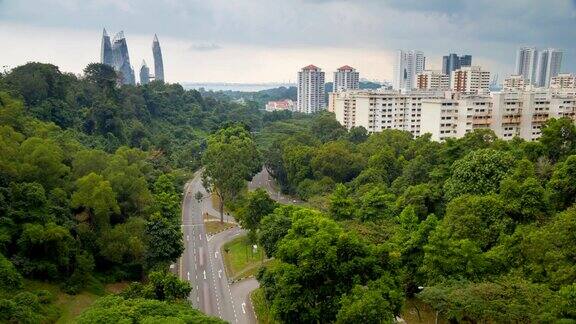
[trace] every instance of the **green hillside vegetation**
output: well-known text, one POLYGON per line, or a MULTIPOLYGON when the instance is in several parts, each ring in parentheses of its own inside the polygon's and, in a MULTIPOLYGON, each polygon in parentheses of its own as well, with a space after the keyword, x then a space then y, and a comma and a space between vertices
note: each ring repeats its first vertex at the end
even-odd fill
POLYGON ((177 260, 184 248, 180 228, 182 184, 198 168, 207 135, 229 122, 241 122, 248 127, 260 127, 262 115, 245 106, 203 98, 196 91, 184 91, 180 86, 155 82, 143 87, 116 86, 116 74, 111 68, 98 64, 90 64, 80 77, 60 72, 56 66, 31 62, 0 77, 0 322, 38 323, 56 321, 63 312, 56 300, 61 293, 76 294, 86 291, 104 295, 103 283, 132 280, 123 301, 111 297, 97 304, 82 320, 90 319, 107 300, 114 300, 122 310, 154 306, 165 307, 165 313, 159 312, 155 316, 174 316, 190 322, 204 317, 187 306, 167 305, 163 300, 184 300, 190 290, 189 284, 166 272, 169 265, 177 260), (25 279, 49 283, 58 290, 35 289, 23 284, 25 279))
POLYGON ((329 112, 306 117, 288 112, 263 113, 255 105, 234 103, 228 98, 206 97, 177 85, 154 82, 145 86, 117 86, 115 71, 101 64, 90 64, 80 77, 60 72, 54 65, 30 63, 0 76, 0 322, 54 322, 71 313, 61 307, 61 294, 91 294, 83 307, 98 300, 76 319, 81 322, 102 322, 109 318, 125 322, 216 322, 185 304, 191 287, 166 270, 183 252, 180 203, 183 184, 202 163, 206 168, 205 182, 249 232, 248 239, 262 247, 267 257, 274 257, 274 266, 258 270, 258 308, 266 310, 269 322, 388 323, 401 313, 407 298, 426 304, 444 320, 455 322, 576 322, 576 129, 571 119, 550 119, 537 142, 499 140, 490 130, 479 130, 439 144, 426 135, 414 139, 408 132, 390 130, 371 135, 363 128, 344 129, 329 112), (283 206, 272 201, 265 191, 246 192, 246 183, 259 170, 262 160, 284 192, 305 199, 307 207, 283 206), (119 294, 106 296, 105 283, 132 282, 119 294))
POLYGON ((576 205, 576 127, 568 118, 552 119, 543 127, 541 140, 529 142, 518 139, 502 141, 491 130, 477 130, 460 139, 450 139, 443 143, 431 141, 427 134, 415 139, 407 132, 391 130, 369 135, 364 128, 343 129, 330 114, 324 113, 305 123, 293 123, 289 120, 268 124, 259 136, 267 140, 262 141, 266 166, 285 192, 306 200, 312 208, 281 206, 263 216, 253 228, 267 255, 280 261, 277 267, 261 270, 258 277, 267 307, 274 319, 283 322, 359 322, 372 323, 391 322, 400 314, 405 298, 415 298, 426 303, 445 320, 456 322, 576 322, 576 205))

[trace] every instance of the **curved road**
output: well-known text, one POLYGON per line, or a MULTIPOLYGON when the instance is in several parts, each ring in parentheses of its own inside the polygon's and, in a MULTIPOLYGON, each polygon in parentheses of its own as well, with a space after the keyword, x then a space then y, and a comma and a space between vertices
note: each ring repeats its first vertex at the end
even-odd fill
POLYGON ((286 195, 282 194, 277 188, 275 181, 269 173, 265 167, 253 177, 252 181, 248 184, 249 190, 254 190, 258 188, 262 188, 266 190, 271 198, 276 201, 283 204, 291 204, 293 205, 302 204, 302 201, 286 195))
MULTIPOLYGON (((250 299, 250 292, 259 287, 257 280, 253 278, 248 278, 231 284, 228 278, 220 252, 223 245, 237 236, 246 232, 237 226, 212 236, 207 236, 202 215, 206 212, 216 216, 219 212, 214 209, 210 196, 202 185, 201 172, 197 172, 192 180, 186 184, 182 206, 182 229, 184 237, 185 249, 178 263, 178 269, 179 277, 183 280, 189 281, 192 287, 189 299, 195 307, 206 313, 220 318, 231 323, 250 324, 257 322, 250 299), (197 192, 201 192, 204 197, 200 203, 194 197, 197 192)), ((299 204, 299 201, 279 193, 266 169, 261 170, 249 184, 249 189, 264 188, 274 200, 284 204, 299 204)), ((225 222, 235 222, 231 216, 225 215, 225 222)))

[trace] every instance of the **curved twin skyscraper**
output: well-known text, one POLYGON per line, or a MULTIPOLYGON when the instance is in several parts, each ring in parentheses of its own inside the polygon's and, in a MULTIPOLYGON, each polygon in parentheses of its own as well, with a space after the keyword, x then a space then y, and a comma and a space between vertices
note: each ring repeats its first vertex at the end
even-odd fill
MULTIPOLYGON (((111 43, 110 38, 105 29, 103 31, 101 47, 101 63, 113 67, 120 75, 120 84, 135 85, 136 83, 134 70, 130 63, 127 43, 123 31, 117 32, 111 43)), ((157 35, 154 35, 152 46, 153 57, 154 61, 154 75, 150 75, 150 71, 144 60, 139 74, 141 84, 145 84, 149 83, 151 79, 164 81, 164 74, 162 54, 160 44, 157 35)))

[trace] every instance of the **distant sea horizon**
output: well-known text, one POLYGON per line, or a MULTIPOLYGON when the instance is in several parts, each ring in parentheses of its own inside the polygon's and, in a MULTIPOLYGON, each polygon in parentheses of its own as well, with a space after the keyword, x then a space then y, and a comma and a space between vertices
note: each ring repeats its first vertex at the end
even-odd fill
POLYGON ((222 82, 183 82, 179 83, 187 90, 192 89, 200 89, 202 88, 208 91, 233 91, 254 92, 281 87, 290 87, 296 85, 293 83, 244 83, 222 82))

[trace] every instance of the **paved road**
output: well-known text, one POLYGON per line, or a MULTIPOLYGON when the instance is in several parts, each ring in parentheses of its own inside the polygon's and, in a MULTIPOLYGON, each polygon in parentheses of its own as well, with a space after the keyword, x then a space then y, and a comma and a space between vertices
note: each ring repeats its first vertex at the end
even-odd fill
POLYGON ((257 322, 250 298, 250 293, 259 287, 259 282, 254 278, 248 278, 243 280, 232 285, 231 290, 232 295, 235 302, 235 307, 242 315, 246 315, 251 324, 257 322))
POLYGON ((194 198, 194 194, 199 191, 208 197, 207 193, 202 186, 200 173, 196 173, 194 179, 187 184, 183 204, 183 214, 182 225, 185 245, 185 249, 179 264, 180 279, 191 282, 192 289, 189 299, 195 307, 208 314, 218 317, 231 323, 256 323, 253 313, 243 312, 241 306, 245 296, 237 297, 237 301, 233 298, 231 289, 220 253, 220 247, 228 240, 235 236, 242 234, 243 230, 236 227, 213 236, 207 236, 202 217, 203 212, 207 211, 212 212, 210 199, 205 199, 201 204, 194 198))
MULTIPOLYGON (((252 291, 260 286, 255 278, 249 278, 231 284, 226 273, 221 253, 222 247, 225 243, 240 235, 245 234, 243 229, 235 227, 212 236, 205 235, 206 233, 202 214, 206 212, 217 217, 219 212, 213 207, 212 202, 201 181, 201 173, 197 172, 192 180, 186 185, 182 208, 182 225, 184 237, 185 250, 178 264, 178 271, 180 278, 191 283, 192 289, 189 299, 195 307, 208 314, 218 317, 231 323, 249 324, 257 323, 249 296, 252 291), (204 198, 200 203, 194 197, 197 192, 201 192, 204 198)), ((300 204, 300 201, 282 194, 276 189, 272 178, 265 168, 257 174, 249 184, 250 190, 265 188, 273 199, 284 204, 300 204)), ((231 216, 225 214, 225 221, 235 222, 231 216)))
POLYGON ((250 190, 254 190, 258 188, 262 188, 267 191, 271 198, 282 204, 302 204, 302 201, 290 196, 283 194, 278 190, 274 180, 265 167, 259 173, 255 175, 251 182, 248 185, 250 190))
MULTIPOLYGON (((228 293, 232 295, 231 302, 233 303, 232 308, 239 323, 257 323, 252 307, 250 297, 250 292, 259 287, 258 281, 252 277, 238 282, 233 283, 228 286, 228 293)), ((225 268, 222 257, 219 254, 222 253, 222 248, 225 243, 241 235, 245 235, 246 231, 237 227, 225 231, 217 234, 210 238, 209 242, 209 249, 218 254, 215 261, 216 268, 220 269, 216 280, 218 285, 225 289, 226 284, 229 282, 228 276, 225 272, 225 268)))

